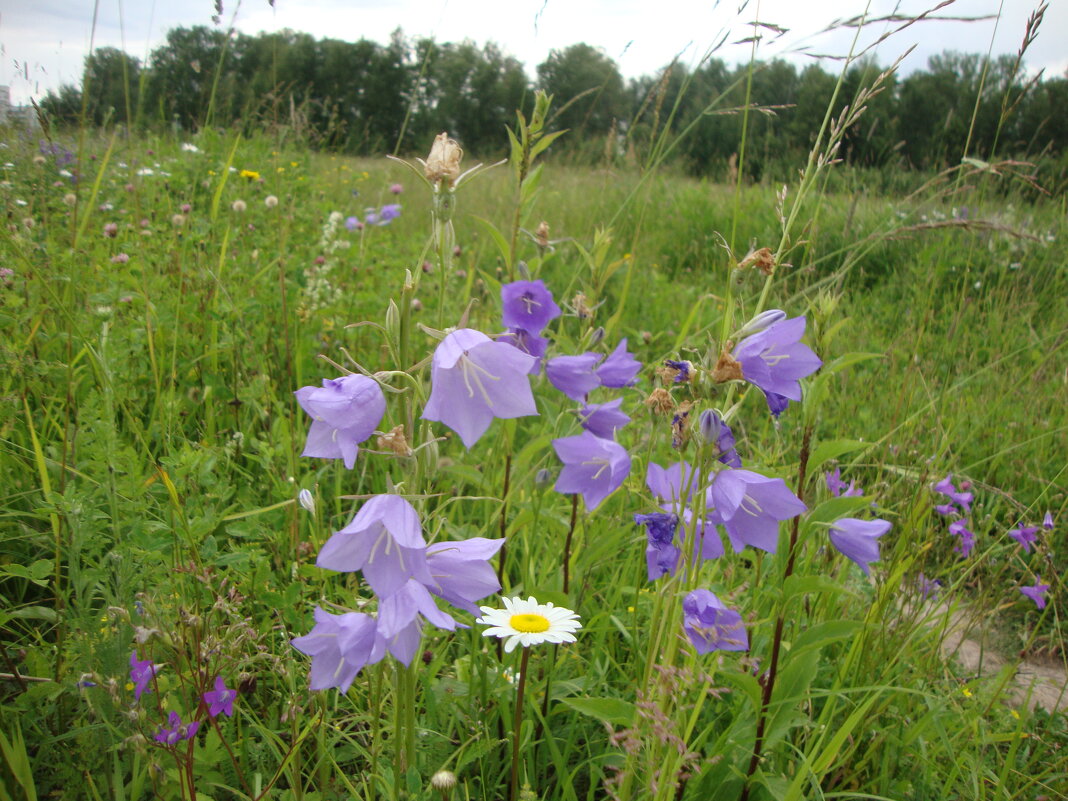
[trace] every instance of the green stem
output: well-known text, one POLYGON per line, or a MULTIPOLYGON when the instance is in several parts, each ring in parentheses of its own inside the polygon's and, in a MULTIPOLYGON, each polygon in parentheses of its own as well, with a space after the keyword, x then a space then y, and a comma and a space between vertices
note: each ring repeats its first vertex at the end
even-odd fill
POLYGON ((519 672, 513 729, 512 763, 511 767, 510 790, 509 798, 513 801, 518 801, 519 748, 520 747, 522 714, 530 649, 523 646, 523 650, 519 672))

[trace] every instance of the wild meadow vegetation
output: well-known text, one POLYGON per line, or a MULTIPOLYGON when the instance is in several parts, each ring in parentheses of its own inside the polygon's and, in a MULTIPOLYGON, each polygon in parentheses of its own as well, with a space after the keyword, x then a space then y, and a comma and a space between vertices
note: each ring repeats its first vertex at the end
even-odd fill
POLYGON ((1021 659, 1064 668, 1064 638, 1068 336, 1065 195, 1043 194, 1028 163, 971 152, 942 170, 901 176, 835 161, 878 83, 825 106, 808 155, 785 183, 746 179, 745 124, 730 182, 687 176, 666 157, 688 134, 671 128, 585 167, 560 157, 553 99, 543 93, 498 136, 508 161, 490 166, 443 134, 422 143, 420 161, 348 156, 311 148, 285 124, 249 132, 219 125, 134 135, 108 126, 3 133, 0 419, 0 594, 0 799, 732 799, 1050 799, 1068 797, 1068 726, 1015 677, 1021 659), (973 622, 1004 668, 967 671, 942 647, 961 620, 973 622))

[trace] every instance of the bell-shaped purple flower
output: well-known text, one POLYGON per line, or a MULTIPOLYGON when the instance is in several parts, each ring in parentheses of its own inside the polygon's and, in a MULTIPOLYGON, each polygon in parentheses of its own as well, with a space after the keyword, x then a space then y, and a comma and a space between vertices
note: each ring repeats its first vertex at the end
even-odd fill
POLYGON ((397 591, 412 577, 425 584, 432 583, 426 560, 426 544, 422 534, 418 514, 408 501, 397 495, 384 494, 372 497, 358 511, 349 525, 332 535, 319 552, 316 564, 320 567, 341 572, 361 571, 379 598, 387 597, 397 591))
POLYGON ((498 341, 511 345, 522 352, 534 357, 536 361, 528 374, 537 374, 540 370, 541 362, 548 348, 549 340, 543 337, 520 328, 512 328, 499 336, 498 341))
POLYGON ((481 614, 479 608, 474 602, 499 591, 501 587, 496 574, 489 561, 500 549, 506 540, 476 537, 458 541, 444 541, 431 544, 426 551, 426 562, 432 581, 425 586, 430 592, 457 607, 477 615, 481 614))
POLYGON ((870 574, 869 563, 879 561, 879 548, 877 539, 889 531, 891 523, 882 519, 868 521, 852 518, 841 518, 833 523, 829 531, 831 543, 838 551, 858 565, 866 576, 870 574))
POLYGON ((631 421, 630 417, 621 411, 622 398, 617 398, 605 403, 584 405, 579 412, 580 422, 583 428, 601 438, 614 440, 616 431, 627 425, 631 421))
POLYGON ((788 408, 790 401, 787 397, 773 392, 769 392, 765 391, 765 398, 771 415, 777 420, 784 411, 788 408))
POLYGON ((958 544, 954 547, 954 551, 965 557, 969 555, 974 548, 975 544, 975 534, 968 528, 969 522, 967 519, 960 519, 951 523, 948 527, 949 533, 960 538, 958 544))
POLYGON ((828 490, 836 497, 849 497, 862 496, 863 492, 862 488, 856 486, 855 480, 851 480, 848 485, 841 479, 840 472, 840 468, 835 468, 834 472, 825 472, 825 480, 828 490))
POLYGON ((786 312, 776 309, 771 309, 763 312, 750 319, 735 335, 734 338, 740 340, 764 330, 776 323, 783 321, 787 318, 786 312))
POLYGON ((960 506, 966 514, 970 512, 970 505, 973 499, 973 493, 964 491, 958 491, 952 482, 952 474, 949 474, 942 480, 933 485, 933 489, 949 498, 951 502, 960 506))
POLYGON ((217 676, 214 684, 215 689, 204 693, 202 697, 204 703, 208 705, 208 713, 211 718, 224 713, 228 718, 233 716, 233 706, 238 693, 236 689, 227 688, 223 676, 217 676))
POLYGON ((777 549, 779 522, 796 516, 806 510, 805 504, 793 494, 782 479, 766 477, 751 471, 739 469, 725 469, 718 473, 709 490, 710 497, 734 550, 739 552, 746 544, 773 553, 777 549))
POLYGON ((740 363, 744 379, 768 393, 772 393, 794 401, 802 400, 799 379, 813 374, 823 363, 809 347, 800 342, 805 330, 806 322, 804 317, 796 317, 771 324, 765 329, 743 339, 734 349, 733 356, 740 363))
POLYGON ((131 653, 129 662, 130 666, 130 680, 134 685, 135 699, 139 699, 143 693, 147 690, 152 680, 158 672, 159 667, 150 660, 138 660, 136 651, 131 653))
POLYGON ((649 514, 635 514, 633 518, 635 523, 646 526, 648 541, 646 552, 648 581, 654 581, 665 575, 675 575, 682 552, 673 544, 679 520, 677 515, 660 512, 649 514))
POLYGON ((1037 526, 1021 526, 1007 532, 1009 537, 1017 541, 1023 547, 1024 551, 1029 553, 1031 549, 1031 544, 1037 540, 1037 533, 1039 529, 1037 526))
POLYGON ((349 470, 354 466, 359 444, 369 438, 378 426, 387 408, 381 387, 374 379, 361 375, 350 375, 335 379, 324 379, 322 387, 306 386, 295 392, 298 402, 313 419, 302 456, 342 459, 349 470))
POLYGON ((705 442, 713 446, 716 450, 716 458, 722 463, 734 468, 742 468, 742 461, 736 449, 736 442, 731 429, 713 409, 707 409, 702 411, 698 419, 698 429, 705 442))
POLYGON ((550 321, 561 315, 561 310, 554 300, 551 292, 541 280, 517 281, 501 286, 502 318, 505 326, 522 329, 534 335, 538 335, 550 321))
POLYGON ((699 588, 687 594, 683 600, 683 624, 684 630, 699 654, 706 654, 717 650, 734 651, 746 651, 749 646, 747 633, 740 614, 724 606, 712 592, 699 588))
POLYGON ((642 366, 627 349, 627 338, 623 338, 614 351, 610 354, 596 372, 602 386, 613 388, 620 388, 630 386, 636 383, 636 378, 642 366))
POLYGON ((600 386, 600 380, 594 369, 603 357, 599 354, 590 352, 574 356, 558 356, 548 360, 545 365, 546 375, 552 385, 573 400, 582 402, 588 393, 600 386))
POLYGON ((439 609, 426 587, 416 580, 409 580, 396 592, 380 601, 377 625, 377 633, 384 641, 386 649, 397 659, 406 665, 410 664, 418 648, 421 629, 421 616, 436 627, 451 631, 456 629, 457 623, 451 616, 439 609))
POLYGON ((1046 530, 1052 530, 1054 527, 1054 522, 1053 517, 1051 512, 1047 510, 1043 519, 1042 528, 1046 530))
POLYGON ((1050 585, 1044 584, 1040 580, 1034 585, 1029 585, 1019 586, 1017 590, 1033 601, 1040 610, 1045 608, 1047 603, 1044 596, 1049 589, 1050 585))
POLYGON ((385 654, 385 641, 378 635, 376 621, 368 615, 360 613, 331 614, 318 607, 314 610, 316 624, 309 634, 292 639, 291 643, 297 650, 312 657, 312 665, 310 673, 310 689, 322 690, 336 687, 345 693, 361 669, 367 665, 377 663, 385 654))
POLYGON ((665 511, 672 511, 681 514, 681 509, 688 505, 700 482, 700 478, 686 461, 681 461, 664 468, 651 461, 647 467, 646 484, 650 491, 661 503, 665 511))
POLYGON ((188 724, 183 724, 177 711, 170 711, 168 718, 168 726, 161 727, 153 739, 164 745, 172 746, 184 740, 194 737, 199 728, 199 721, 194 721, 188 724))
POLYGON ((631 460, 625 449, 616 442, 600 438, 585 430, 581 435, 553 440, 554 449, 564 466, 554 486, 556 491, 566 494, 581 494, 588 510, 593 510, 609 495, 621 485, 630 471, 631 460))
POLYGON ((472 447, 485 432, 494 418, 504 419, 537 414, 528 375, 537 363, 535 358, 503 342, 496 342, 480 332, 470 329, 459 329, 446 336, 436 348, 432 361, 431 394, 422 414, 423 419, 439 421, 458 433, 466 448, 472 447))

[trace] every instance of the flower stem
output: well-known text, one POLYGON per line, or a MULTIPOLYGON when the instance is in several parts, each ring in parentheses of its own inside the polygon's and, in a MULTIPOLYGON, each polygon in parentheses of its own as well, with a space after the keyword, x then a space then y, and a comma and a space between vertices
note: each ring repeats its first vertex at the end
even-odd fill
POLYGON ((521 735, 522 714, 527 676, 530 647, 523 647, 518 680, 513 729, 512 759, 509 798, 513 801, 517 801, 518 797, 519 750, 521 735))
POLYGON ((566 537, 563 560, 563 591, 566 595, 569 590, 571 544, 577 521, 578 493, 572 496, 572 506, 569 529, 566 537))

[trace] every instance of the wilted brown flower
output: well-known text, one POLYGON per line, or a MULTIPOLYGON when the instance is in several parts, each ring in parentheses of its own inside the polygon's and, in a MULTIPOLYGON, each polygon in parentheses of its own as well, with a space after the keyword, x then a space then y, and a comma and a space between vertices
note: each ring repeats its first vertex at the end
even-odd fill
POLYGON ((378 449, 384 451, 391 451, 399 456, 412 456, 412 450, 407 442, 405 434, 405 429, 403 425, 398 425, 388 432, 377 437, 376 444, 378 449))
POLYGON ((732 380, 744 380, 741 364, 731 356, 726 348, 720 355, 712 374, 713 380, 717 383, 721 383, 732 380))
POLYGON ((750 253, 739 263, 738 268, 743 269, 750 267, 755 267, 761 271, 764 275, 769 276, 773 274, 775 265, 772 251, 768 247, 764 247, 750 253))
POLYGON ((550 231, 548 223, 545 221, 541 221, 536 228, 534 234, 537 245, 542 248, 548 248, 550 243, 549 239, 550 231))
POLYGON ((425 176, 432 183, 446 181, 450 187, 460 175, 460 165, 463 155, 463 151, 455 140, 449 138, 447 132, 442 132, 435 139, 427 159, 423 162, 425 176))
POLYGON ((675 407, 675 401, 667 390, 663 388, 656 388, 652 392, 644 401, 645 405, 655 414, 667 414, 673 411, 675 407))

